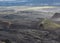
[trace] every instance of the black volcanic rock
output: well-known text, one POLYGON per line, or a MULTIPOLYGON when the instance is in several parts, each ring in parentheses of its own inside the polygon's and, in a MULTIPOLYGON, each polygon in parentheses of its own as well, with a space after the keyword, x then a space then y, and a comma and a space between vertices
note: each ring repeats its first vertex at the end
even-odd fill
POLYGON ((26 16, 22 16, 13 14, 8 14, 10 15, 6 15, 1 18, 8 19, 13 19, 22 18, 26 18, 26 16))
MULTIPOLYGON (((32 29, 27 28, 25 29, 23 25, 23 29, 21 28, 17 29, 17 26, 21 26, 22 25, 18 25, 14 24, 12 27, 14 26, 15 28, 14 29, 10 27, 8 30, 4 30, 3 28, 2 32, 0 29, 0 40, 7 40, 5 39, 12 41, 10 42, 21 43, 60 43, 60 39, 58 38, 60 38, 60 34, 57 34, 57 33, 56 29, 55 31, 43 30, 39 30, 36 28, 37 29, 30 28, 32 29), (15 27, 15 25, 16 25, 16 26, 15 27)), ((5 27, 5 29, 6 29, 6 28, 5 27)))
MULTIPOLYGON (((39 20, 39 22, 38 21, 28 21, 27 19, 26 21, 23 22, 23 21, 21 21, 19 23, 21 23, 21 24, 17 24, 17 23, 16 24, 15 23, 14 24, 12 23, 9 28, 6 27, 7 24, 6 24, 3 22, 2 21, 0 22, 0 27, 3 27, 3 28, 0 28, 0 40, 6 40, 7 39, 7 40, 10 40, 11 42, 15 42, 15 43, 60 43, 60 35, 59 32, 57 32, 58 30, 54 30, 53 31, 52 30, 50 31, 50 30, 40 30, 40 28, 38 29, 36 27, 37 26, 37 23, 39 24, 41 22, 41 20, 44 20, 42 18, 37 18, 39 20), (29 26, 31 26, 30 28, 29 26), (31 25, 31 24, 33 24, 31 25), (32 27, 34 27, 32 28, 32 27), (33 29, 33 28, 35 28, 33 29), (37 23, 36 22, 37 22, 37 23)), ((26 18, 26 16, 14 15, 15 14, 5 15, 2 18, 4 18, 4 19, 26 18)), ((25 13, 27 13, 26 11, 25 13)), ((47 22, 50 23, 50 22, 47 22)), ((49 28, 52 29, 52 28, 49 28)), ((23 13, 23 12, 22 12, 23 13)), ((29 12, 28 12, 29 13, 29 12)), ((60 31, 60 30, 59 31, 60 31)))
POLYGON ((54 18, 60 18, 60 13, 56 13, 51 17, 54 18))

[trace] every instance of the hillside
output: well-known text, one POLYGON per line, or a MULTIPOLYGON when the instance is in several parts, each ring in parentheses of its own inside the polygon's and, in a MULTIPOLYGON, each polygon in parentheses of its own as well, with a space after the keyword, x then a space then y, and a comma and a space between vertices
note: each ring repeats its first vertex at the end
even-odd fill
POLYGON ((41 23, 43 24, 45 30, 46 29, 51 30, 56 30, 54 29, 60 28, 60 25, 48 19, 44 19, 41 23))
POLYGON ((60 43, 60 24, 54 23, 56 22, 52 20, 51 17, 53 17, 55 13, 55 12, 59 12, 59 10, 60 12, 59 7, 48 7, 50 6, 42 7, 25 7, 21 6, 23 7, 17 6, 12 7, 14 6, 10 7, 1 7, 0 10, 1 8, 0 13, 0 41, 4 42, 8 42, 9 43, 9 42, 14 43, 60 43))

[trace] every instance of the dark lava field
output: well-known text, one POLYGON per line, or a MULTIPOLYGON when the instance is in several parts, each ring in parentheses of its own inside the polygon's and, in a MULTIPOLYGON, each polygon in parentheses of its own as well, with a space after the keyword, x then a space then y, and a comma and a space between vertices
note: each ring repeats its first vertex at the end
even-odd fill
POLYGON ((54 9, 59 9, 57 8, 48 8, 50 9, 46 8, 41 8, 43 9, 40 8, 39 10, 35 9, 34 11, 35 6, 34 8, 29 8, 27 9, 26 7, 26 10, 24 6, 24 8, 20 7, 22 8, 18 7, 17 8, 15 7, 10 7, 12 8, 7 7, 3 8, 1 6, 0 11, 0 43, 60 43, 60 20, 59 22, 60 18, 59 20, 60 15, 59 11, 57 12, 53 12, 56 10, 54 9), (47 9, 49 11, 53 10, 52 9, 54 10, 52 12, 47 12, 47 9))

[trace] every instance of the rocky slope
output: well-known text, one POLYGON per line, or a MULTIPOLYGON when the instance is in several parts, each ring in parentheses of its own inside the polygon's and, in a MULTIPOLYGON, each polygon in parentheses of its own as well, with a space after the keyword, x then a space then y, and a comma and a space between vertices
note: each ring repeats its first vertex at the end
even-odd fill
MULTIPOLYGON (((16 9, 11 12, 10 9, 8 13, 8 9, 7 12, 5 11, 0 12, 0 41, 8 43, 60 43, 60 25, 52 21, 51 22, 51 18, 54 14, 54 12, 53 14, 54 10, 51 12, 47 12, 46 8, 47 9, 49 8, 47 7, 48 8, 43 7, 42 9, 42 7, 38 7, 26 8, 27 9, 23 8, 25 9, 18 7, 12 7, 12 9, 16 9), (38 10, 39 8, 40 10, 40 11, 38 10), (43 11, 44 9, 44 12, 41 11, 43 11), (5 13, 2 13, 3 12, 5 13)), ((9 9, 11 8, 9 7, 6 8, 9 9)), ((50 11, 50 10, 51 9, 47 10, 50 11)))
MULTIPOLYGON (((28 27, 28 25, 20 25, 20 24, 15 24, 15 23, 14 24, 13 23, 11 25, 9 25, 9 22, 0 22, 0 40, 5 42, 5 40, 9 40, 8 42, 11 41, 11 43, 15 42, 14 43, 60 43, 60 34, 59 34, 60 33, 59 30, 60 30, 60 28, 55 28, 54 30, 53 29, 54 26, 56 26, 57 25, 49 21, 47 22, 47 25, 46 24, 43 24, 44 26, 46 26, 46 28, 44 28, 42 27, 42 29, 41 28, 32 28, 34 25, 31 24, 32 25, 32 27, 28 27), (52 25, 53 27, 50 28, 49 26, 51 26, 52 25), (52 23, 52 24, 48 24, 48 23, 52 23), (7 26, 9 25, 9 28, 7 26), (49 25, 49 26, 47 26, 47 25, 49 25), (48 28, 47 27, 48 27, 48 28), (47 28, 47 29, 46 29, 47 28)), ((46 21, 43 20, 45 23, 46 21)), ((41 23, 41 22, 38 22, 38 23, 41 23)), ((35 23, 33 22, 33 23, 35 23)), ((36 26, 37 26, 37 25, 36 26)), ((58 27, 58 26, 57 26, 58 27)))

